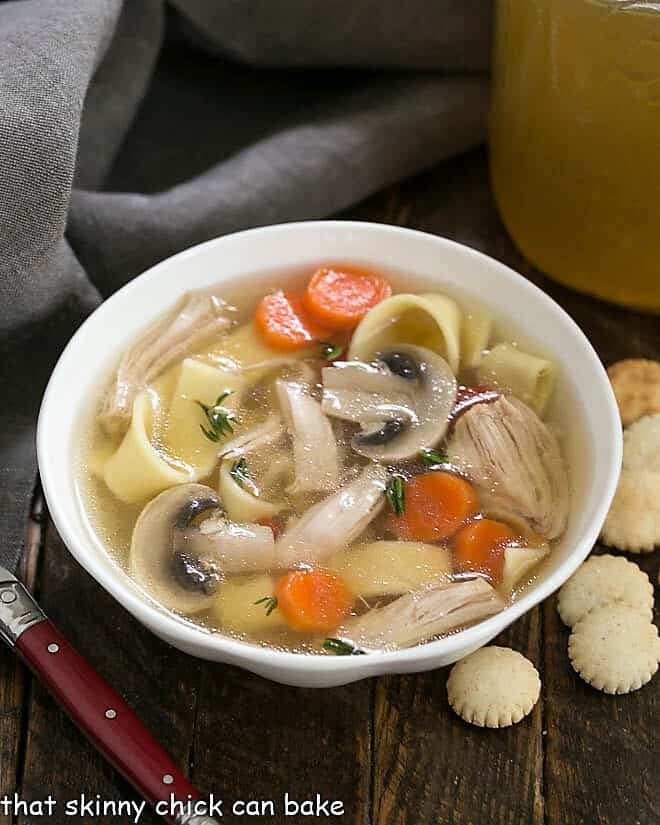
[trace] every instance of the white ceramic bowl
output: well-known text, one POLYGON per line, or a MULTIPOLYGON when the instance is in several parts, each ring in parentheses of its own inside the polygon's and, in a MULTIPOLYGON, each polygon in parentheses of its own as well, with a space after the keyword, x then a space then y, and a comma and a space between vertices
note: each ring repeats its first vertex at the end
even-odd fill
POLYGON ((598 535, 616 487, 622 455, 621 429, 615 401, 603 368, 588 340, 567 314, 542 291, 504 265, 470 248, 429 234, 386 225, 331 221, 279 225, 241 232, 204 243, 165 260, 132 281, 99 307, 74 335, 55 368, 44 397, 38 424, 38 458, 44 490, 53 521, 75 559, 141 623, 172 645, 195 656, 235 664, 279 682, 304 686, 333 686, 380 674, 427 670, 445 666, 479 648, 559 587, 586 557, 598 535), (516 602, 499 614, 448 638, 403 651, 352 657, 306 656, 262 648, 211 633, 162 610, 142 592, 109 555, 88 522, 76 489, 74 465, 81 416, 98 384, 140 330, 175 301, 185 289, 204 287, 265 271, 316 264, 324 260, 341 260, 406 271, 432 280, 438 290, 478 301, 497 316, 513 323, 521 341, 528 340, 560 365, 560 379, 553 404, 567 423, 565 451, 571 469, 572 509, 567 531, 554 550, 543 578, 516 602))

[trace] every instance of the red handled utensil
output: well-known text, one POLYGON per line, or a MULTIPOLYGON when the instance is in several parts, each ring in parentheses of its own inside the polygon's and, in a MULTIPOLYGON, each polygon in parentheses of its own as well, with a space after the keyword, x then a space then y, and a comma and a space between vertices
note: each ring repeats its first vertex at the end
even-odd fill
MULTIPOLYGON (((0 566, 0 636, 26 663, 92 743, 153 807, 162 802, 168 811, 180 810, 180 806, 171 806, 172 799, 185 805, 201 800, 201 794, 191 785, 125 701, 72 646, 47 617, 22 583, 4 567, 0 566)), ((218 825, 216 818, 192 812, 179 814, 160 814, 172 825, 218 825)))

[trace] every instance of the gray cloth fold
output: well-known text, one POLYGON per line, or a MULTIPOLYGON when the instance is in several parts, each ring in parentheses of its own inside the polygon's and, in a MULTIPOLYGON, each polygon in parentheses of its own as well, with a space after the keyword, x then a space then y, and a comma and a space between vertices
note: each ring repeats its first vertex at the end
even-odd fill
POLYGON ((484 136, 490 23, 490 0, 352 0, 123 0, 16 0, 0 3, 0 379, 5 397, 0 419, 0 560, 13 567, 19 556, 35 474, 34 431, 39 401, 57 355, 78 324, 100 300, 148 266, 188 246, 226 232, 267 223, 327 216, 347 207, 388 184, 480 143, 484 136))

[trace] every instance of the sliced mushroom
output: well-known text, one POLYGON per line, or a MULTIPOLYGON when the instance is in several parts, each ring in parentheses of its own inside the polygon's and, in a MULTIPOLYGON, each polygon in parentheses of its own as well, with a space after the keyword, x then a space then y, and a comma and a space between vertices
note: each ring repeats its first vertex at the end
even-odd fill
POLYGON ((339 452, 331 424, 324 414, 318 401, 310 395, 310 386, 302 382, 278 380, 275 386, 282 414, 293 441, 295 477, 291 490, 296 493, 326 491, 336 488, 339 480, 339 452))
POLYGON ((196 517, 207 511, 216 510, 220 505, 219 498, 211 488, 192 483, 175 486, 161 493, 145 506, 137 520, 133 532, 130 553, 129 566, 132 577, 167 608, 190 614, 202 611, 210 605, 214 588, 220 578, 220 573, 212 560, 196 556, 183 548, 179 540, 180 532, 187 530, 196 517))
POLYGON ((106 430, 113 435, 122 434, 127 428, 130 421, 133 401, 138 392, 170 366, 230 327, 231 322, 225 313, 226 305, 220 298, 206 292, 191 292, 184 295, 170 312, 166 314, 154 324, 124 353, 112 382, 105 395, 99 418, 106 430))
POLYGON ((430 350, 410 345, 398 345, 380 353, 375 365, 347 364, 323 369, 324 391, 323 407, 327 414, 361 423, 362 431, 353 438, 351 446, 355 451, 376 461, 395 462, 414 457, 420 449, 434 447, 445 436, 456 398, 457 386, 455 377, 444 359, 430 350))
POLYGON ((322 409, 328 415, 355 423, 365 424, 387 420, 416 420, 411 382, 400 376, 393 374, 384 363, 370 364, 359 362, 336 362, 333 366, 322 368, 323 390, 322 409))
POLYGON ((561 536, 566 526, 569 507, 569 483, 567 471, 556 437, 534 412, 518 399, 502 397, 488 404, 478 404, 467 411, 457 420, 448 448, 450 460, 465 472, 480 489, 484 509, 503 508, 528 520, 534 529, 550 540, 561 536))
POLYGON ((401 596, 384 607, 372 609, 363 615, 348 621, 338 634, 339 638, 359 649, 405 648, 467 626, 499 612, 505 607, 504 601, 488 583, 480 578, 440 584, 401 596))
POLYGON ((301 519, 292 524, 276 543, 277 566, 284 568, 300 564, 320 564, 335 552, 347 546, 362 533, 384 505, 384 492, 388 475, 384 467, 374 464, 364 469, 358 478, 342 487, 327 498, 308 509, 301 519))
POLYGON ((192 483, 176 486, 164 491, 144 507, 134 527, 131 545, 129 564, 131 575, 165 607, 187 614, 200 612, 208 608, 223 574, 268 569, 274 563, 274 538, 271 528, 258 525, 233 523, 224 518, 220 499, 214 490, 204 485, 192 483), (203 521, 199 518, 207 513, 213 513, 203 521))

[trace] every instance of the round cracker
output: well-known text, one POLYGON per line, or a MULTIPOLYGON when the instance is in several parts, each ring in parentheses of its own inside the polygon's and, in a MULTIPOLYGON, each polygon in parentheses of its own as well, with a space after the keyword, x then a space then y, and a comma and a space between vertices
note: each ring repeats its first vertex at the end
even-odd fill
POLYGON ((660 362, 647 359, 625 359, 610 366, 607 370, 618 405, 623 425, 627 426, 644 416, 660 412, 660 362))
POLYGON ((623 468, 630 470, 649 470, 660 473, 660 413, 643 417, 625 430, 623 437, 623 468))
POLYGON ((649 470, 633 470, 623 469, 614 498, 601 532, 601 538, 606 545, 634 553, 644 553, 653 551, 660 542, 660 472, 649 470))
POLYGON ((532 709, 539 698, 541 684, 538 672, 532 663, 519 653, 511 649, 497 646, 483 647, 454 665, 447 682, 448 699, 452 709, 466 721, 478 726, 495 728, 509 726, 523 719, 532 709))
POLYGON ((652 621, 653 615, 653 587, 646 573, 635 564, 621 556, 608 555, 591 556, 563 586, 560 591, 557 605, 559 614, 564 624, 570 627, 574 625, 593 608, 615 601, 620 601, 638 609, 652 621))
POLYGON ((658 669, 658 660, 660 656, 660 642, 657 629, 644 613, 635 608, 620 602, 613 602, 593 609, 577 622, 569 638, 568 653, 573 667, 583 680, 598 689, 611 694, 622 694, 637 690, 649 681, 658 669))

